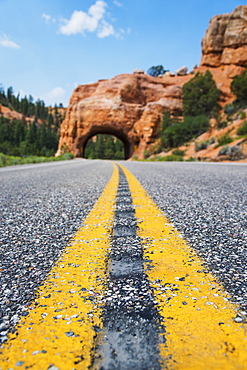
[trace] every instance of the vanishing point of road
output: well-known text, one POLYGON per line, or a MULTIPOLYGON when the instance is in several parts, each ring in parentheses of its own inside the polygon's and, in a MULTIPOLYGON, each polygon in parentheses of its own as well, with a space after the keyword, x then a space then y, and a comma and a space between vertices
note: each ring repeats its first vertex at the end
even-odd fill
POLYGON ((0 168, 0 370, 30 369, 49 370, 97 369, 106 370, 154 370, 158 369, 179 370, 193 369, 222 370, 247 369, 247 185, 247 164, 228 163, 122 162, 80 160, 0 168))

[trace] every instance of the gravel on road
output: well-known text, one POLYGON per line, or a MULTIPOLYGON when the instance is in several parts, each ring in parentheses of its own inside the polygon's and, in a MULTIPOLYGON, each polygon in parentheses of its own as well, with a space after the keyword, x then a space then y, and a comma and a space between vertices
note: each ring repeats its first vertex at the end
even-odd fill
POLYGON ((247 316, 247 269, 246 265, 247 255, 247 165, 240 164, 183 163, 175 162, 165 163, 125 162, 124 166, 134 174, 167 217, 173 222, 176 227, 205 262, 208 269, 215 275, 217 280, 223 284, 227 292, 231 294, 234 302, 238 303, 242 308, 242 314, 247 316))
POLYGON ((1 190, 0 213, 0 343, 7 339, 6 334, 19 320, 20 316, 27 316, 27 306, 35 296, 35 291, 45 279, 48 273, 77 229, 82 225, 84 219, 91 209, 109 180, 113 168, 111 162, 101 161, 90 161, 77 160, 73 161, 21 166, 0 169, 0 186, 1 190))

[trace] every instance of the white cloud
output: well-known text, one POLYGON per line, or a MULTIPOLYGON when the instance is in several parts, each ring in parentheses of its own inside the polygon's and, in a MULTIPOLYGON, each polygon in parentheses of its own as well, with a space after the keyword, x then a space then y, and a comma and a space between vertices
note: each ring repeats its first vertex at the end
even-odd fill
POLYGON ((114 35, 115 33, 113 26, 111 25, 107 22, 103 20, 100 26, 99 25, 98 37, 101 38, 107 37, 111 35, 114 35))
POLYGON ((114 5, 118 7, 122 7, 123 6, 122 3, 118 2, 120 1, 114 0, 113 3, 114 5))
POLYGON ((20 48, 20 46, 14 42, 10 40, 8 36, 7 35, 3 33, 4 34, 0 35, 0 45, 4 47, 18 49, 20 48))
POLYGON ((46 22, 47 23, 52 22, 56 22, 56 19, 51 17, 51 15, 44 13, 41 15, 41 18, 44 18, 46 22))
POLYGON ((131 32, 131 28, 127 28, 126 30, 122 28, 120 29, 119 30, 119 31, 115 33, 116 38, 120 39, 124 39, 124 35, 132 33, 131 32))
POLYGON ((45 19, 47 23, 51 20, 51 16, 45 13, 44 13, 40 16, 45 19))
POLYGON ((51 99, 62 98, 63 98, 64 95, 66 91, 63 88, 59 87, 55 87, 55 88, 51 90, 48 94, 48 95, 51 99))
POLYGON ((66 91, 61 87, 55 87, 50 91, 46 93, 45 93, 41 96, 41 100, 44 100, 47 105, 54 105, 55 103, 58 104, 61 102, 64 103, 66 91))
POLYGON ((97 32, 97 37, 103 38, 115 34, 114 27, 104 20, 105 13, 107 5, 105 1, 98 0, 89 8, 88 12, 79 11, 75 10, 72 15, 70 19, 63 19, 62 21, 64 24, 60 26, 60 33, 67 35, 77 34, 79 33, 83 35, 87 32, 97 32))

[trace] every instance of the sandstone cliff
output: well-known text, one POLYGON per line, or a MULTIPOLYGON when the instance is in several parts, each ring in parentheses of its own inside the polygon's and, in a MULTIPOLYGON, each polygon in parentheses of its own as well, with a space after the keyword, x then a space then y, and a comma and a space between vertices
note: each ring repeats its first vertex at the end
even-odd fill
POLYGON ((182 90, 181 85, 190 79, 190 76, 177 77, 166 79, 162 79, 146 75, 128 74, 124 74, 115 77, 109 80, 102 80, 90 85, 82 85, 76 88, 72 95, 65 119, 61 127, 59 147, 61 149, 63 145, 67 145, 74 154, 78 156, 83 155, 83 150, 89 138, 98 133, 107 133, 112 134, 120 138, 125 145, 126 159, 134 154, 142 158, 145 150, 150 143, 153 143, 156 137, 160 121, 165 110, 170 110, 172 114, 182 115, 182 90))
POLYGON ((238 6, 232 13, 214 16, 211 20, 208 28, 202 41, 202 53, 201 66, 212 67, 223 67, 227 66, 236 67, 234 73, 240 69, 247 66, 247 6, 238 6))
POLYGON ((83 156, 85 146, 90 137, 98 133, 105 133, 114 134, 122 140, 125 146, 126 159, 135 154, 140 159, 144 157, 144 152, 156 139, 161 119, 165 110, 169 110, 173 114, 182 115, 182 86, 192 78, 197 71, 203 73, 209 68, 218 87, 221 91, 221 106, 235 99, 230 90, 230 86, 233 76, 242 72, 247 65, 247 6, 238 6, 232 13, 215 16, 211 20, 202 42, 202 56, 200 66, 189 74, 183 76, 170 74, 166 74, 161 78, 148 76, 142 73, 124 74, 108 80, 102 80, 89 85, 82 85, 75 89, 71 97, 65 120, 62 124, 61 129, 58 155, 64 146, 68 147, 76 156, 83 156))

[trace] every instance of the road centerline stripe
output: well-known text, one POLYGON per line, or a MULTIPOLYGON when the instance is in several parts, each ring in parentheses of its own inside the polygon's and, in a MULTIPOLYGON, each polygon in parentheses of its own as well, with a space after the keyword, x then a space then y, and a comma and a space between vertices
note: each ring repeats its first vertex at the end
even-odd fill
POLYGON ((141 238, 144 250, 144 256, 148 261, 146 265, 146 272, 154 291, 158 309, 160 314, 164 319, 166 342, 160 345, 160 350, 164 361, 163 368, 178 370, 197 369, 226 369, 247 369, 247 326, 243 323, 238 323, 238 307, 230 301, 229 297, 211 274, 206 271, 203 263, 149 196, 135 177, 125 168, 121 166, 128 180, 137 219, 137 234, 141 238))
POLYGON ((37 292, 37 298, 30 308, 29 315, 20 321, 16 328, 16 332, 10 335, 8 341, 0 347, 0 369, 24 369, 30 367, 34 369, 48 369, 52 366, 62 370, 69 370, 79 368, 88 368, 91 363, 91 357, 94 345, 94 339, 98 330, 102 329, 101 310, 103 294, 105 288, 107 261, 107 255, 109 247, 109 240, 113 225, 115 203, 119 177, 117 166, 115 164, 111 178, 89 215, 85 218, 83 226, 79 229, 70 243, 49 274, 47 279, 37 292))
POLYGON ((141 369, 160 370, 160 362, 159 345, 162 338, 159 336, 160 328, 160 321, 157 309, 154 304, 150 284, 144 269, 143 251, 140 239, 136 234, 136 220, 133 209, 131 196, 126 178, 121 168, 120 171, 120 178, 117 196, 116 209, 113 232, 111 239, 111 251, 109 257, 109 273, 105 299, 106 303, 103 312, 103 319, 104 329, 99 337, 93 369, 141 369))

